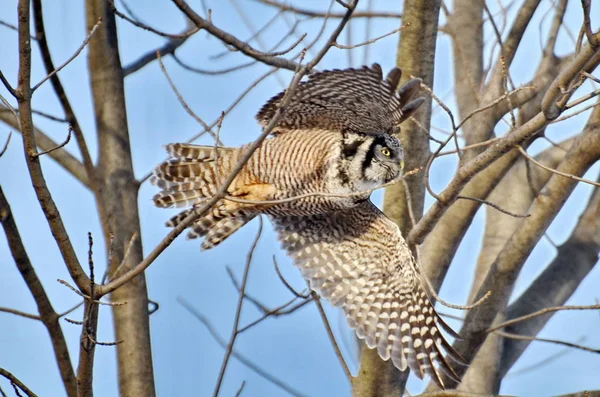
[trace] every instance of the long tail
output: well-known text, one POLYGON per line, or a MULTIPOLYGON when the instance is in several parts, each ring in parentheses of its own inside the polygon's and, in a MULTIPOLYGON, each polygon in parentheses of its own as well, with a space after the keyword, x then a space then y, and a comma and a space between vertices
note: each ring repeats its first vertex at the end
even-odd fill
MULTIPOLYGON (((237 161, 239 149, 195 145, 179 143, 166 145, 166 149, 172 158, 162 163, 154 171, 149 182, 163 189, 153 197, 155 205, 162 208, 179 208, 200 205, 214 195, 237 161)), ((202 249, 209 249, 219 244, 248 222, 254 218, 256 214, 242 210, 233 210, 222 201, 217 203, 209 212, 194 222, 190 227, 188 238, 205 238, 202 244, 202 249)), ((191 208, 180 213, 169 220, 166 225, 174 228, 186 217, 195 210, 191 208)))

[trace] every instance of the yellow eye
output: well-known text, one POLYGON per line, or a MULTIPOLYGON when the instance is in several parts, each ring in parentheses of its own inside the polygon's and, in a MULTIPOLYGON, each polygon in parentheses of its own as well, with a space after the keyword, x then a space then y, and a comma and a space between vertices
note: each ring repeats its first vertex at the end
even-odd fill
POLYGON ((381 150, 381 152, 385 157, 389 157, 391 156, 391 152, 389 148, 385 147, 384 146, 381 150))

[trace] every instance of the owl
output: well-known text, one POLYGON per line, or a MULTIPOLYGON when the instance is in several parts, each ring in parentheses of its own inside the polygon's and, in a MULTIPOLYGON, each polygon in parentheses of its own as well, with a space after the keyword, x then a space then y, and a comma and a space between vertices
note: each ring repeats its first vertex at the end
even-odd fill
MULTIPOLYGON (((212 249, 259 214, 267 215, 277 231, 283 247, 315 291, 345 312, 349 324, 370 348, 376 348, 382 359, 391 360, 397 368, 404 370, 409 366, 420 379, 427 373, 439 386, 444 387, 439 369, 454 379, 458 378, 444 356, 444 350, 454 361, 463 361, 440 332, 440 327, 453 336, 457 336, 437 314, 423 286, 419 268, 397 225, 386 217, 369 199, 370 190, 401 177, 404 153, 396 135, 400 124, 415 112, 424 99, 412 99, 419 89, 419 80, 412 79, 396 90, 401 74, 396 67, 384 79, 379 64, 370 67, 319 72, 300 83, 272 133, 253 154, 235 178, 227 191, 228 197, 217 202, 211 210, 193 223, 188 234, 190 238, 203 237, 202 249, 212 249)), ((249 147, 228 148, 175 143, 166 146, 171 158, 155 168, 151 182, 163 190, 152 198, 158 207, 187 208, 166 223, 173 228, 215 194, 249 147)), ((280 93, 269 101, 256 115, 260 123, 266 125, 274 115, 285 93, 280 93)))

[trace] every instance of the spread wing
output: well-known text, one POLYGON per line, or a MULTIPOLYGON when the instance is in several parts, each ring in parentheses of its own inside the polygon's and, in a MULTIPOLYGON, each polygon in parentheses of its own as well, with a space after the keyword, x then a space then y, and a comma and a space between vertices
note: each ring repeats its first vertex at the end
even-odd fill
POLYGON ((456 362, 465 362, 439 332, 439 325, 451 334, 457 336, 436 313, 428 296, 422 287, 420 274, 409 248, 400 233, 399 228, 368 200, 355 207, 327 214, 302 217, 294 216, 281 217, 272 219, 282 244, 310 284, 312 288, 345 312, 349 325, 354 328, 359 338, 364 339, 369 348, 376 348, 381 358, 386 361, 391 358, 395 366, 401 370, 410 367, 420 379, 427 373, 442 389, 444 385, 439 372, 440 369, 453 379, 459 378, 444 357, 444 349, 456 362))
MULTIPOLYGON (((394 67, 383 80, 382 69, 377 63, 370 67, 364 66, 359 69, 350 68, 341 70, 337 69, 315 73, 309 76, 308 80, 300 83, 297 87, 283 115, 279 120, 273 133, 279 133, 294 129, 319 128, 345 132, 352 132, 376 135, 396 132, 395 128, 412 114, 424 100, 422 97, 412 100, 420 87, 420 79, 411 79, 396 91, 401 75, 400 69, 394 67)), ((285 94, 285 90, 272 98, 261 108, 256 117, 262 126, 266 126, 274 115, 285 94)))

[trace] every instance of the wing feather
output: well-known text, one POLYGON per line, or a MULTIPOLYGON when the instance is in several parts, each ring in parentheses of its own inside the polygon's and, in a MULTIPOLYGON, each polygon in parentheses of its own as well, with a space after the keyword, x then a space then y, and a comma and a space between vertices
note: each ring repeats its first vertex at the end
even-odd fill
POLYGON ((387 360, 391 358, 395 366, 402 370, 410 367, 419 378, 428 375, 440 386, 444 387, 439 370, 455 378, 456 374, 442 354, 442 349, 457 362, 464 361, 443 337, 438 327, 447 327, 436 313, 422 285, 420 274, 413 257, 397 226, 368 200, 352 208, 323 215, 272 217, 273 222, 283 246, 313 288, 333 304, 344 309, 349 324, 370 348, 376 348, 382 359, 387 360), (434 362, 441 368, 436 368, 434 362))
MULTIPOLYGON (((344 132, 353 132, 374 135, 395 133, 398 125, 409 117, 423 101, 423 97, 412 100, 420 88, 420 79, 411 79, 396 91, 401 75, 400 69, 394 67, 384 80, 381 68, 377 63, 369 67, 328 70, 311 74, 307 81, 300 82, 283 114, 272 133, 278 133, 298 129, 320 128, 344 132)), ((282 92, 272 98, 261 108, 256 117, 262 126, 267 125, 277 110, 285 92, 282 92)))

